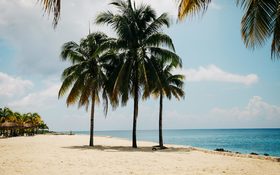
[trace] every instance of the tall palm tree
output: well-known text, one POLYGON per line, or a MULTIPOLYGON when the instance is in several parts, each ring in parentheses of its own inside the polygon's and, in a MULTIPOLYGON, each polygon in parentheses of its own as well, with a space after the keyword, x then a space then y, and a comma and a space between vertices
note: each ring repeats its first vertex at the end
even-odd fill
MULTIPOLYGON (((236 4, 242 8, 245 12, 242 19, 241 24, 241 31, 242 37, 246 47, 253 48, 264 45, 267 41, 269 39, 272 37, 271 50, 271 59, 277 58, 278 60, 280 57, 280 0, 235 0, 236 4)), ((178 17, 181 21, 184 17, 194 15, 200 12, 205 12, 212 0, 181 0, 178 11, 178 17)))
POLYGON ((162 124, 162 120, 163 100, 164 96, 168 98, 169 100, 173 96, 180 100, 180 98, 184 98, 184 92, 183 87, 184 81, 183 83, 184 76, 179 74, 173 75, 171 72, 173 69, 182 65, 175 64, 171 62, 165 62, 165 60, 155 60, 156 67, 157 73, 159 77, 159 80, 155 85, 152 91, 153 95, 160 98, 159 99, 159 148, 163 149, 164 148, 163 143, 162 124))
POLYGON ((175 49, 171 38, 167 35, 161 32, 163 27, 169 27, 170 22, 167 14, 164 13, 157 17, 156 12, 148 5, 141 4, 140 6, 132 5, 130 0, 125 1, 119 0, 115 0, 110 4, 119 10, 114 13, 110 11, 104 12, 99 14, 96 19, 96 24, 106 24, 111 26, 116 32, 118 38, 109 46, 119 51, 119 54, 122 60, 122 64, 119 64, 110 78, 113 101, 120 97, 123 105, 127 104, 130 95, 134 98, 133 127, 132 132, 132 147, 137 149, 136 130, 138 114, 138 104, 140 95, 143 89, 143 95, 146 96, 149 94, 149 85, 151 81, 158 81, 157 73, 150 57, 150 55, 158 55, 180 62, 180 58, 174 53, 175 49))
POLYGON ((104 104, 105 113, 107 112, 108 102, 105 85, 107 78, 104 66, 108 60, 112 55, 105 46, 107 41, 109 40, 105 34, 101 33, 91 33, 86 38, 81 40, 79 44, 72 41, 64 44, 62 49, 61 56, 64 61, 71 61, 72 65, 63 71, 62 78, 63 82, 59 91, 58 97, 64 96, 67 90, 71 88, 71 90, 66 100, 67 106, 74 104, 78 101, 78 107, 85 106, 87 110, 90 103, 91 103, 90 126, 90 140, 89 145, 93 146, 94 119, 95 103, 98 103, 100 99, 99 94, 102 90, 102 97, 105 103, 104 104))

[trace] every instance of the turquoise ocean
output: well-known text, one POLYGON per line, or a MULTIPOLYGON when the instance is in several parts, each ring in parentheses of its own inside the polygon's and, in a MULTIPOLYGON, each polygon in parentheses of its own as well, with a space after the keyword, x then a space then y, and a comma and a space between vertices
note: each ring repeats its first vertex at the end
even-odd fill
MULTIPOLYGON (((265 154, 269 154, 271 156, 275 156, 280 157, 280 128, 276 129, 191 129, 165 130, 163 131, 164 137, 164 143, 168 144, 172 144, 197 147, 213 150, 217 148, 223 148, 223 149, 235 152, 246 153, 248 154, 253 152, 261 155, 265 154)), ((137 140, 142 141, 149 141, 158 142, 158 130, 141 130, 137 132, 137 140)), ((101 136, 109 136, 123 138, 131 140, 131 131, 123 130, 125 131, 96 131, 94 135, 101 136)), ((89 131, 72 131, 76 134, 89 134, 89 131)))

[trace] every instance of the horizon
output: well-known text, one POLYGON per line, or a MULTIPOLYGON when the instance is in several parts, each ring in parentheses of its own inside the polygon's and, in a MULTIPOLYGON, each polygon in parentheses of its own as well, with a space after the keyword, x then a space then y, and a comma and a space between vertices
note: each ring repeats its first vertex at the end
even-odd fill
MULTIPOLYGON (((280 87, 280 60, 270 60, 270 46, 267 42, 263 47, 252 50, 246 48, 241 38, 240 23, 243 13, 241 9, 235 6, 234 2, 227 2, 220 0, 214 0, 208 10, 203 16, 176 22, 177 9, 174 1, 164 1, 156 0, 151 2, 142 0, 156 9, 158 15, 167 10, 174 21, 170 28, 164 30, 173 40, 178 55, 183 59, 183 69, 175 71, 186 75, 184 90, 186 94, 184 100, 177 101, 174 97, 171 101, 165 99, 163 105, 163 129, 169 128, 178 129, 213 129, 217 128, 229 129, 280 128, 280 95, 278 91, 280 87)), ((38 112, 51 130, 82 131, 89 130, 89 114, 83 107, 78 110, 76 105, 67 108, 65 98, 57 99, 58 91, 61 84, 60 76, 62 72, 69 64, 61 61, 59 55, 63 42, 73 41, 77 42, 88 34, 89 21, 91 21, 90 29, 94 31, 98 30, 103 31, 111 37, 115 34, 105 26, 96 26, 92 22, 97 13, 111 8, 108 4, 108 0, 100 2, 69 0, 63 2, 61 18, 56 29, 52 28, 52 16, 43 15, 42 9, 36 0, 30 1, 4 0, 0 2, 0 107, 7 106, 14 111, 25 112, 38 112), (75 10, 75 14, 71 13, 75 10)), ((96 107, 96 131, 131 130, 132 124, 133 106, 130 99, 126 107, 120 107, 115 110, 109 109, 108 116, 104 117, 102 104, 96 107)), ((158 99, 150 98, 145 101, 139 101, 138 131, 145 130, 153 130, 158 128, 158 99)))
MULTIPOLYGON (((276 129, 280 129, 280 128, 195 128, 181 129, 175 128, 177 129, 172 129, 164 128, 163 131, 166 130, 164 131, 173 130, 257 130, 268 129, 266 130, 272 129, 272 130, 276 129)), ((69 131, 76 132, 89 132, 89 130, 62 130, 60 131, 58 130, 53 132, 71 132, 69 131)), ((130 132, 131 130, 127 129, 129 130, 123 130, 119 129, 121 130, 95 130, 95 132, 108 132, 121 131, 125 131, 130 132)), ((139 129, 136 131, 158 131, 158 129, 142 129, 144 130, 139 129)))

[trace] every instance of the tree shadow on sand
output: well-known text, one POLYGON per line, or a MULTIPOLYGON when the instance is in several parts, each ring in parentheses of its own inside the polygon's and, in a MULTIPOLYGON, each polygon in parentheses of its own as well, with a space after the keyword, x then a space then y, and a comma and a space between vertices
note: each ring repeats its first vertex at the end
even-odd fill
POLYGON ((154 148, 150 146, 144 147, 133 148, 130 146, 111 146, 97 145, 93 147, 86 145, 82 145, 84 146, 74 146, 64 147, 62 148, 71 149, 88 150, 95 150, 109 152, 188 152, 192 149, 188 148, 179 148, 169 147, 165 149, 152 149, 154 148))

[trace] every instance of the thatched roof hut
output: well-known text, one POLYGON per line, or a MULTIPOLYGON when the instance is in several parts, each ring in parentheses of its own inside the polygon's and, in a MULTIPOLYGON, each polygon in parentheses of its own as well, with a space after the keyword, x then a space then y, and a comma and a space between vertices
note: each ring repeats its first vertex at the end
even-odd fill
POLYGON ((13 122, 11 122, 5 121, 4 123, 0 124, 0 129, 9 129, 18 127, 17 123, 13 122))
POLYGON ((30 123, 24 123, 23 127, 26 129, 31 128, 35 128, 33 127, 35 126, 30 123))

